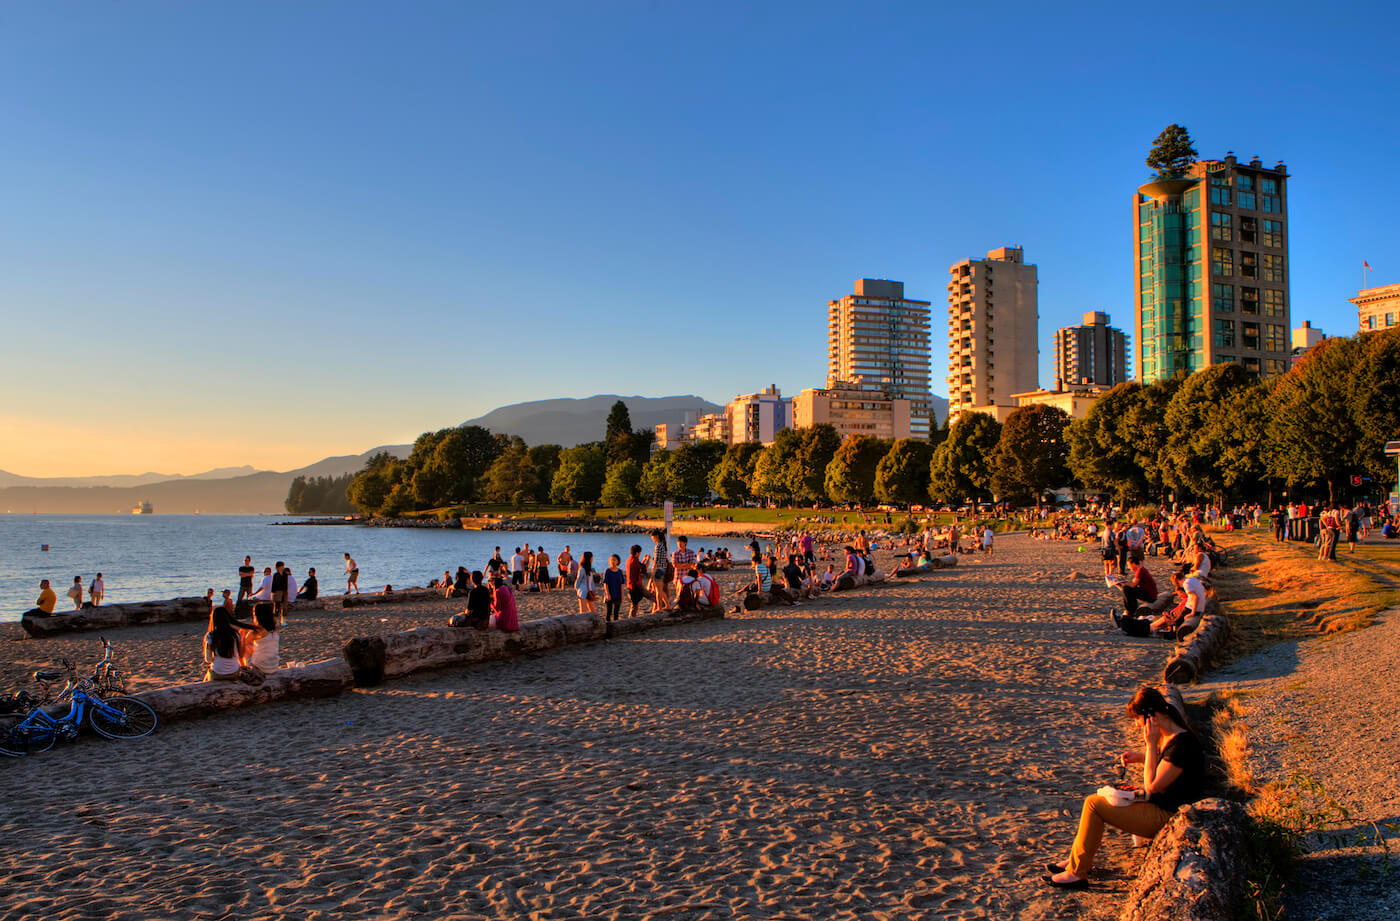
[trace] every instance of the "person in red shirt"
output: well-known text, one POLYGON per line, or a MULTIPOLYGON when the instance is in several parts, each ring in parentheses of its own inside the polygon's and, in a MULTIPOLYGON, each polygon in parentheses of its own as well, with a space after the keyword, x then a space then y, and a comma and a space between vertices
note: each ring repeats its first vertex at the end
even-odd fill
POLYGON ((647 573, 645 564, 641 560, 641 553, 642 549, 640 545, 632 545, 629 554, 625 569, 626 575, 626 584, 630 604, 629 617, 636 617, 641 600, 650 596, 645 586, 647 573))
POLYGON ((505 632, 519 632, 519 623, 516 605, 513 591, 506 584, 500 575, 493 577, 494 594, 491 607, 490 625, 505 632))

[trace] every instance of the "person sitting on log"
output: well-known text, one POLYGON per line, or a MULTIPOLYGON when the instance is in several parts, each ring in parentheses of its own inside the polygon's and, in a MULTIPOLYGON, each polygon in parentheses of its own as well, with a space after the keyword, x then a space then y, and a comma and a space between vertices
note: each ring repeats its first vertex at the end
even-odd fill
POLYGON ((830 591, 834 586, 837 576, 834 569, 834 564, 828 564, 820 579, 819 586, 819 591, 830 591))
POLYGON ((811 579, 799 561, 799 554, 790 552, 787 563, 782 569, 784 582, 787 589, 796 599, 811 598, 813 590, 811 579))
POLYGON ((1077 831, 1067 861, 1048 865, 1051 875, 1043 877, 1051 886, 1064 889, 1087 889, 1105 826, 1112 826, 1146 838, 1154 837, 1168 823, 1179 808, 1203 798, 1206 760, 1201 743, 1186 725, 1185 717, 1156 688, 1143 686, 1127 706, 1128 717, 1142 728, 1143 750, 1124 752, 1119 759, 1120 765, 1142 764, 1142 789, 1134 790, 1131 802, 1115 806, 1108 797, 1097 793, 1085 798, 1077 831))
POLYGON ((1139 602, 1130 613, 1119 614, 1114 608, 1109 611, 1116 626, 1129 636, 1144 638, 1154 635, 1158 625, 1168 629, 1180 621, 1169 614, 1175 607, 1186 604, 1186 593, 1183 583, 1186 575, 1182 569, 1174 569, 1170 576, 1172 591, 1159 593, 1148 603, 1139 602))
MULTIPOLYGON (((790 606, 797 605, 798 595, 779 584, 772 583, 770 578, 770 587, 769 592, 774 602, 790 606)), ((775 555, 771 553, 766 558, 766 567, 771 574, 780 572, 775 555)))
POLYGON ((276 671, 279 666, 279 635, 274 607, 267 605, 259 605, 254 614, 256 623, 255 630, 250 634, 241 637, 244 656, 243 664, 254 670, 258 677, 265 677, 268 673, 276 671))
POLYGON ((1146 566, 1141 556, 1134 558, 1130 552, 1129 561, 1130 578, 1117 584, 1124 597, 1125 616, 1134 617, 1140 604, 1154 602, 1158 595, 1158 588, 1154 578, 1146 566))
POLYGON ((211 613, 211 628, 203 638, 203 660, 207 667, 203 681, 224 680, 238 680, 240 676, 243 644, 238 631, 233 626, 230 615, 221 607, 215 607, 211 613))
POLYGON ((498 575, 492 578, 494 590, 489 621, 490 626, 505 632, 519 632, 519 620, 513 591, 507 586, 503 577, 498 575))
MULTIPOLYGON (((737 596, 743 596, 746 603, 750 595, 770 593, 772 588, 771 571, 764 563, 761 554, 755 551, 752 556, 752 564, 754 571, 754 581, 746 584, 737 589, 733 594, 737 596)), ((730 613, 741 613, 744 608, 744 604, 736 604, 730 613)))
POLYGON ((315 567, 308 569, 308 576, 296 596, 296 600, 300 601, 304 600, 309 601, 317 600, 319 591, 315 567))

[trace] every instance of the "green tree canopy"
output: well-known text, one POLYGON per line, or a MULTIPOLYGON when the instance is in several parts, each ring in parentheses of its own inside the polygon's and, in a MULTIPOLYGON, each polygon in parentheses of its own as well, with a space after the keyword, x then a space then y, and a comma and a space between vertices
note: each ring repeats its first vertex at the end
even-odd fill
POLYGON ((1224 363, 1206 368, 1188 377, 1169 400, 1164 417, 1167 436, 1160 456, 1163 481, 1177 492, 1211 500, 1223 500, 1230 485, 1250 473, 1257 478, 1262 472, 1257 465, 1257 456, 1244 443, 1250 434, 1234 427, 1245 417, 1237 403, 1242 398, 1257 399, 1256 376, 1237 364, 1224 363), (1245 470, 1232 470, 1224 463, 1227 456, 1234 463, 1245 465, 1245 470))
POLYGON ((1169 125, 1158 135, 1145 161, 1148 166, 1156 170, 1160 178, 1183 175, 1189 166, 1196 160, 1198 155, 1188 131, 1185 127, 1173 123, 1169 125))
POLYGON ((751 498, 750 483, 753 476, 756 459, 763 449, 761 444, 754 442, 741 442, 728 446, 721 461, 711 473, 708 486, 718 495, 730 503, 741 504, 751 498))
POLYGON ((1155 497, 1163 487, 1159 456, 1168 435, 1164 421, 1165 409, 1178 384, 1170 381, 1146 386, 1134 381, 1119 384, 1098 399, 1085 418, 1074 422, 1066 430, 1070 471, 1088 489, 1105 491, 1121 503, 1155 497))
POLYGON ((601 495, 601 504, 612 507, 623 507, 635 505, 637 499, 637 488, 642 472, 641 468, 634 460, 627 458, 607 468, 606 478, 601 495))
POLYGON ((754 472, 750 482, 750 489, 754 495, 773 503, 789 503, 793 496, 793 471, 798 468, 798 460, 803 448, 803 435, 796 429, 782 429, 776 434, 773 442, 762 449, 754 464, 754 472))
POLYGON ((559 456, 559 466, 553 478, 550 494, 553 502, 571 505, 595 505, 600 498, 606 475, 606 456, 603 448, 598 445, 582 445, 562 450, 559 456))
POLYGON ((876 497, 883 503, 906 506, 925 502, 928 498, 930 463, 936 446, 920 439, 906 438, 895 442, 876 467, 875 487, 876 497))
POLYGON ((708 483, 711 472, 720 463, 725 451, 724 445, 716 440, 681 445, 672 452, 667 467, 668 494, 673 498, 693 501, 706 495, 709 489, 708 483))
POLYGON ((1356 364, 1363 356, 1360 344, 1353 338, 1330 338, 1320 343, 1276 383, 1270 404, 1266 453, 1270 472, 1291 486, 1315 484, 1327 488, 1329 501, 1336 500, 1336 487, 1349 475, 1364 467, 1363 434, 1357 429, 1355 409, 1357 402, 1353 394, 1356 364))
POLYGON ((1382 331, 1369 332, 1359 337, 1359 354, 1353 384, 1353 414, 1360 441, 1358 448, 1359 473, 1368 473, 1382 483, 1395 483, 1396 460, 1383 454, 1385 442, 1400 439, 1400 326, 1382 331))
POLYGON ((809 503, 819 503, 830 500, 826 492, 826 470, 841 445, 841 438, 831 424, 818 424, 799 430, 800 446, 796 454, 795 461, 789 468, 789 494, 794 501, 809 503))
POLYGON ((531 490, 525 482, 518 487, 525 491, 528 498, 536 502, 543 503, 548 501, 553 478, 559 467, 562 447, 556 444, 543 444, 529 447, 526 453, 529 464, 533 470, 536 486, 531 490))
POLYGON ((1070 478, 1065 431, 1071 420, 1063 410, 1052 406, 1033 405, 1022 407, 1011 413, 1002 427, 991 463, 991 486, 1001 500, 1017 496, 1033 496, 1038 508, 1045 492, 1068 485, 1070 478))
POLYGON ((956 504, 967 498, 975 502, 991 498, 991 458, 999 440, 1001 425, 989 414, 974 412, 962 414, 951 428, 947 439, 935 449, 931 460, 929 493, 933 500, 956 504))
POLYGON ((869 504, 875 499, 875 484, 877 467, 888 451, 888 445, 879 439, 866 435, 850 435, 842 443, 827 466, 824 487, 826 494, 833 502, 846 503, 869 504))
POLYGON ((669 477, 670 450, 661 448, 656 450, 641 468, 637 490, 640 499, 658 504, 668 498, 670 486, 669 477))
POLYGON ((539 472, 530 459, 529 452, 522 441, 509 447, 497 457, 483 475, 480 495, 485 501, 498 504, 513 503, 518 492, 524 497, 539 498, 542 480, 539 472))

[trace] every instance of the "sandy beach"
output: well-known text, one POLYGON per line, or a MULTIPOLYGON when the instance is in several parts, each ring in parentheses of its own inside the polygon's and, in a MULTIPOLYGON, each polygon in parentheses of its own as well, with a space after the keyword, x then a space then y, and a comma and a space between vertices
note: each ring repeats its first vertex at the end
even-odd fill
MULTIPOLYGON (((1095 893, 1053 894, 1039 882, 1043 862, 1066 851, 1082 796, 1110 778, 1111 756, 1125 746, 1121 709, 1134 687, 1158 673, 1166 651, 1159 641, 1129 640, 1113 631, 1104 612, 1115 597, 1103 586, 1094 554, 1013 534, 999 539, 996 554, 906 583, 467 670, 447 670, 324 701, 291 703, 164 727, 150 739, 124 743, 85 738, 40 757, 5 761, 0 918, 537 918, 1066 918, 1114 916, 1135 862, 1124 837, 1109 836, 1095 893)), ((158 671, 159 658, 193 659, 197 627, 134 627, 111 637, 154 684, 188 666, 158 671)), ((309 660, 334 652, 350 622, 342 612, 292 619, 284 656, 309 660)), ((366 609, 355 623, 390 630, 442 619, 455 601, 435 610, 366 609)))

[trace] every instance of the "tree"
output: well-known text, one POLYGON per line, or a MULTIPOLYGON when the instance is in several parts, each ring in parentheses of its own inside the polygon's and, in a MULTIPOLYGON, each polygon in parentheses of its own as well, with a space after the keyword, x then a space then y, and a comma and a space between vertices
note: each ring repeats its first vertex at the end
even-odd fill
POLYGON ((637 487, 641 477, 641 467, 633 460, 629 458, 614 464, 608 468, 601 496, 601 504, 615 508, 631 506, 637 501, 637 487))
POLYGON ((841 437, 831 424, 818 424, 800 430, 800 447, 789 469, 789 493, 795 501, 817 504, 829 500, 826 491, 826 470, 841 445, 841 437))
POLYGON ((671 453, 668 449, 657 449, 642 467, 637 488, 638 494, 641 499, 659 504, 668 498, 670 486, 668 470, 671 453))
POLYGON ((473 497, 478 480, 501 452, 499 445, 489 431, 479 426, 468 426, 447 430, 438 441, 431 456, 421 469, 431 470, 440 483, 442 492, 434 498, 433 505, 445 505, 455 501, 468 501, 473 497))
POLYGON ((1277 381, 1272 394, 1267 432, 1267 454, 1269 471, 1290 485, 1326 485, 1329 502, 1336 500, 1335 487, 1346 475, 1364 466, 1363 433, 1357 430, 1353 392, 1354 370, 1362 352, 1359 342, 1349 338, 1326 339, 1309 351, 1301 361, 1277 381))
POLYGON ((1235 363, 1221 363, 1194 373, 1183 382, 1169 402, 1164 415, 1167 437, 1160 455, 1162 475, 1166 484, 1178 492, 1192 494, 1199 498, 1223 501, 1227 490, 1227 469, 1222 460, 1228 454, 1237 461, 1248 463, 1248 454, 1235 449, 1246 433, 1233 429, 1240 416, 1232 410, 1241 392, 1254 392, 1255 375, 1235 363))
POLYGON ((538 471, 530 460, 528 450, 522 441, 518 444, 513 444, 497 457, 483 475, 480 495, 485 501, 498 504, 513 503, 518 492, 523 498, 535 498, 539 495, 541 480, 538 471))
POLYGON ((956 504, 970 498, 975 507, 978 500, 991 498, 991 483, 990 460, 999 440, 1001 427, 994 417, 984 413, 963 413, 950 430, 948 438, 935 450, 931 460, 929 493, 933 500, 956 504))
POLYGON ((606 475, 606 457, 603 447, 595 445, 583 445, 561 450, 559 467, 553 478, 550 495, 554 502, 580 506, 595 505, 600 498, 606 475))
POLYGON ((750 483, 754 473, 754 466, 757 456, 763 451, 763 446, 755 442, 742 442, 727 446, 721 461, 711 472, 708 484, 711 490, 730 503, 742 504, 751 497, 750 483))
POLYGON ((1360 358, 1357 363, 1354 381, 1353 417, 1361 440, 1358 448, 1359 472, 1368 473, 1380 482, 1392 483, 1396 475, 1395 459, 1384 456, 1383 449, 1387 441, 1400 440, 1400 388, 1395 385, 1400 379, 1400 327, 1393 327, 1387 330, 1367 333, 1359 337, 1360 358))
POLYGON ((838 503, 870 504, 875 496, 876 469, 890 448, 886 442, 868 435, 851 435, 844 440, 829 463, 826 471, 824 490, 831 501, 838 503))
POLYGON ((537 484, 533 491, 527 490, 529 498, 537 502, 543 503, 548 501, 553 478, 560 464, 561 446, 556 444, 543 444, 529 447, 527 451, 528 462, 533 469, 537 484))
POLYGON ((1011 413, 1002 427, 996 448, 991 459, 991 484, 997 496, 1004 499, 1014 496, 1033 495, 1038 509, 1045 492, 1067 485, 1070 480, 1065 432, 1071 418, 1060 408, 1041 405, 1023 406, 1011 413))
POLYGON ((936 446, 920 439, 906 438, 895 442, 876 467, 875 488, 876 496, 882 503, 905 506, 927 501, 931 458, 936 446))
POLYGON ((720 463, 724 453, 724 445, 714 440, 681 445, 671 453, 667 469, 668 494, 673 498, 695 500, 707 494, 710 473, 720 463))
POLYGON ((1148 498, 1159 492, 1163 483, 1158 457, 1168 434, 1163 419, 1165 408, 1177 384, 1168 382, 1144 386, 1137 382, 1125 382, 1114 387, 1096 401, 1085 418, 1072 423, 1066 431, 1070 471, 1086 488, 1105 491, 1122 503, 1148 498))
POLYGON ((749 486, 753 495, 774 503, 790 502, 793 494, 792 484, 793 480, 792 471, 798 466, 798 459, 803 447, 803 436, 795 429, 783 429, 776 433, 774 442, 762 448, 754 463, 754 470, 749 486))
POLYGON ((1187 129, 1174 123, 1169 125, 1158 135, 1145 161, 1148 166, 1156 170, 1158 178, 1169 178, 1182 176, 1188 167, 1197 159, 1198 155, 1187 129))
POLYGON ((604 442, 607 454, 607 463, 609 467, 622 460, 630 458, 635 459, 632 437, 633 433, 629 410, 623 401, 619 400, 612 405, 607 419, 604 442))
POLYGON ((387 498, 395 482, 395 468, 399 466, 398 460, 386 452, 381 452, 374 455, 366 462, 366 466, 353 478, 346 490, 346 496, 350 501, 362 514, 371 515, 377 514, 387 498))

